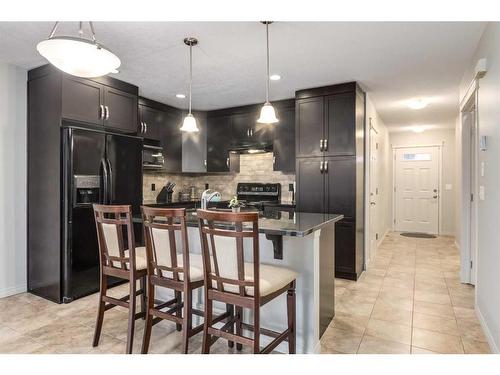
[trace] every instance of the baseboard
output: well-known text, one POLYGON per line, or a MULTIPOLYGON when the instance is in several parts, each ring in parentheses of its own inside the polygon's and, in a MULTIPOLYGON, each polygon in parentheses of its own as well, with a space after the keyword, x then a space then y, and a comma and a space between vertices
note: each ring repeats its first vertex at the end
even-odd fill
POLYGON ((0 289, 0 298, 2 298, 17 294, 22 293, 27 291, 27 284, 25 283, 23 284, 11 287, 0 289))
POLYGON ((486 337, 492 353, 496 354, 500 354, 500 352, 491 333, 485 320, 477 304, 476 303, 475 308, 476 315, 484 332, 486 337))

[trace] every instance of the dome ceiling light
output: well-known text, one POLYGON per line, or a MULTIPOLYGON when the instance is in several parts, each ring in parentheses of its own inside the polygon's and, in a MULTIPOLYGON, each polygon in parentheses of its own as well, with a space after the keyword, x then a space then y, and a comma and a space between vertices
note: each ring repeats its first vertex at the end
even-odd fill
POLYGON ((54 36, 60 22, 56 22, 49 36, 46 40, 39 42, 37 46, 37 51, 53 65, 64 72, 78 77, 91 78, 103 76, 111 72, 116 73, 121 64, 120 59, 112 52, 101 44, 97 42, 94 30, 93 23, 89 21, 89 26, 92 34, 91 39, 83 38, 82 22, 79 22, 79 29, 78 36, 54 36))
POLYGON ((280 120, 277 119, 274 107, 270 104, 269 99, 270 84, 269 51, 269 25, 272 21, 262 21, 266 28, 266 56, 267 54, 266 63, 266 101, 261 110, 259 119, 257 121, 258 123, 271 124, 276 123, 280 120))

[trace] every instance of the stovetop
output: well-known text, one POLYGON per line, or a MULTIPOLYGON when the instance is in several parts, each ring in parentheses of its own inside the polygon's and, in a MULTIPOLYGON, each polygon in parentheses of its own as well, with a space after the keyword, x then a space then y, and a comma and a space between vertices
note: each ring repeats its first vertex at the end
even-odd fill
POLYGON ((246 201, 248 205, 257 205, 267 203, 273 203, 280 202, 281 196, 281 184, 277 183, 260 183, 246 182, 244 183, 238 183, 237 188, 237 196, 238 200, 246 201))

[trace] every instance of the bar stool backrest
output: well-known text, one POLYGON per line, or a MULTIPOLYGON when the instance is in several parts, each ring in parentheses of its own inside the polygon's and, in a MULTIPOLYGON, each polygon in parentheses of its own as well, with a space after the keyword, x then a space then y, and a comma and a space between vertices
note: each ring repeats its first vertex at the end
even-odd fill
POLYGON ((127 205, 100 205, 94 204, 93 206, 97 232, 99 249, 100 261, 101 265, 124 270, 128 270, 130 265, 131 268, 135 268, 135 241, 132 220, 131 206, 127 205))

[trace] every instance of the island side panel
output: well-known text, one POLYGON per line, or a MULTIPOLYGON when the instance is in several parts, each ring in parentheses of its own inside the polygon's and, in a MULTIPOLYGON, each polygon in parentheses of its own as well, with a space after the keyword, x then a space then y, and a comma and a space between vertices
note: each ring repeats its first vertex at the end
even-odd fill
POLYGON ((335 265, 334 261, 335 257, 335 224, 332 223, 325 226, 321 229, 319 249, 319 325, 319 337, 321 337, 329 325, 335 315, 334 302, 335 293, 334 286, 334 275, 335 265))

